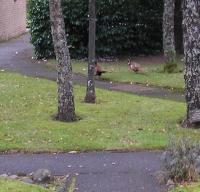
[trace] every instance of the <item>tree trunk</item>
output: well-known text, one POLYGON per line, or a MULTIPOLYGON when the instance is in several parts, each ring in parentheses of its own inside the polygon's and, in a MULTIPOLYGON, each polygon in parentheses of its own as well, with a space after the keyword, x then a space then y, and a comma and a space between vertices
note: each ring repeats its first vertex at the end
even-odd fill
POLYGON ((176 53, 181 54, 183 54, 184 53, 183 48, 183 33, 182 22, 183 18, 182 9, 182 0, 175 0, 175 24, 174 29, 175 37, 175 41, 176 53))
POLYGON ((175 61, 176 56, 175 45, 174 26, 174 18, 175 4, 175 0, 164 0, 164 6, 163 23, 163 46, 165 59, 166 63, 174 63, 175 61))
POLYGON ((184 43, 185 65, 186 68, 185 73, 185 80, 186 88, 185 88, 187 107, 187 111, 186 126, 190 127, 199 125, 200 121, 200 1, 198 0, 183 0, 183 23, 184 39, 184 43))
POLYGON ((88 67, 88 72, 87 87, 85 101, 87 103, 95 103, 96 98, 95 89, 95 81, 94 77, 95 71, 95 64, 96 60, 95 49, 96 31, 96 7, 95 3, 96 4, 95 0, 89 0, 89 45, 88 50, 89 48, 88 59, 89 60, 88 67))
POLYGON ((58 63, 57 66, 58 75, 57 79, 58 89, 58 110, 57 119, 61 121, 67 121, 65 122, 75 121, 76 119, 74 103, 73 89, 72 78, 72 69, 69 52, 67 44, 66 36, 65 31, 65 26, 62 11, 61 4, 61 0, 50 0, 49 3, 50 11, 51 25, 53 41, 54 45, 54 49, 58 63))

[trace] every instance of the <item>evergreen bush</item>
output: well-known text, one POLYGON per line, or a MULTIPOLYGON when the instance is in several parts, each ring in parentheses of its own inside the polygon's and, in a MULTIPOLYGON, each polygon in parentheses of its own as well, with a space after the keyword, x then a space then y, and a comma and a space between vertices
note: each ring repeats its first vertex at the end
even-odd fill
MULTIPOLYGON (((151 54, 162 50, 162 22, 163 0, 97 0, 96 7, 97 5, 97 33, 96 50, 98 56, 104 56, 129 55, 129 56, 141 54, 151 54)), ((88 0, 63 0, 62 3, 63 10, 66 28, 66 34, 68 38, 68 44, 70 48, 70 52, 73 57, 87 57, 88 33, 88 0)), ((54 56, 51 33, 48 0, 30 0, 29 18, 31 35, 31 41, 34 46, 36 57, 41 58, 54 56)))

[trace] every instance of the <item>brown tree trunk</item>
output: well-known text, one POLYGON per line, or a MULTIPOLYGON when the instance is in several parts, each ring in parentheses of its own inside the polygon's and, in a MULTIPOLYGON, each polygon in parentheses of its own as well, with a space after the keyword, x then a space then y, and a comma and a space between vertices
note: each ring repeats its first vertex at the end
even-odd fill
POLYGON ((95 89, 95 81, 94 77, 95 71, 95 64, 96 58, 95 51, 96 31, 96 4, 95 0, 89 0, 89 43, 88 47, 89 51, 88 56, 89 63, 88 64, 88 72, 87 87, 85 99, 86 104, 87 103, 95 103, 96 98, 95 89))
POLYGON ((185 80, 186 88, 185 88, 187 107, 187 117, 185 123, 188 127, 199 125, 200 121, 200 1, 198 0, 183 0, 183 23, 184 39, 184 43, 185 65, 186 68, 185 73, 185 80))
POLYGON ((58 110, 57 119, 61 121, 67 121, 65 122, 75 121, 76 119, 74 103, 73 89, 72 78, 72 69, 69 52, 67 44, 66 36, 65 31, 65 26, 62 11, 61 4, 61 0, 49 0, 50 13, 51 23, 52 34, 54 46, 54 50, 56 55, 56 58, 58 62, 57 66, 58 74, 57 80, 58 88, 58 110))
POLYGON ((164 6, 163 23, 163 44, 164 54, 166 62, 167 63, 172 63, 174 62, 176 57, 175 44, 174 27, 174 18, 175 4, 175 0, 164 0, 164 6))

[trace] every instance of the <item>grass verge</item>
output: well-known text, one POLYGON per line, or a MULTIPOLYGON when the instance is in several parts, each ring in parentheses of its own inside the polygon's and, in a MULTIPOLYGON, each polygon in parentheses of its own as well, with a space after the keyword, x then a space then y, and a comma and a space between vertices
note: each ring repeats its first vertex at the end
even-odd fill
POLYGON ((45 189, 41 187, 35 185, 25 184, 21 182, 13 180, 4 179, 0 179, 0 192, 50 192, 48 189, 48 191, 45 189))
MULTIPOLYGON (((164 64, 156 64, 148 63, 142 64, 142 67, 145 73, 139 74, 133 72, 128 69, 127 60, 121 60, 119 61, 107 63, 99 63, 101 64, 103 69, 109 72, 105 74, 104 73, 102 77, 104 80, 120 82, 131 83, 131 82, 138 83, 146 85, 150 85, 167 88, 176 90, 181 91, 183 91, 184 87, 184 83, 183 74, 182 72, 172 73, 165 73, 163 72, 164 68, 164 64)), ((74 72, 77 73, 85 75, 87 74, 87 62, 83 61, 73 60, 72 63, 74 72)), ((47 66, 52 67, 50 68, 55 68, 56 64, 55 60, 50 60, 47 62, 47 66)), ((178 70, 183 70, 183 65, 180 61, 178 64, 178 70)))
POLYGON ((199 130, 190 130, 179 128, 178 124, 178 120, 183 118, 185 114, 185 104, 183 103, 158 99, 137 96, 129 94, 109 91, 97 89, 97 103, 92 105, 83 103, 83 99, 85 95, 85 87, 75 86, 76 113, 83 119, 81 121, 73 123, 64 123, 55 121, 51 118, 57 111, 56 83, 52 81, 21 76, 21 75, 3 72, 0 72, 0 87, 1 91, 0 96, 0 151, 20 150, 29 152, 52 151, 63 151, 78 150, 82 151, 91 150, 132 150, 155 149, 162 149, 168 144, 168 138, 172 135, 178 137, 187 136, 199 140, 200 136, 199 130))
POLYGON ((73 177, 71 183, 69 187, 68 192, 75 192, 76 190, 76 182, 77 178, 75 177, 73 177))
POLYGON ((199 192, 200 190, 200 183, 193 183, 195 184, 185 185, 184 186, 182 185, 171 191, 172 192, 199 192))

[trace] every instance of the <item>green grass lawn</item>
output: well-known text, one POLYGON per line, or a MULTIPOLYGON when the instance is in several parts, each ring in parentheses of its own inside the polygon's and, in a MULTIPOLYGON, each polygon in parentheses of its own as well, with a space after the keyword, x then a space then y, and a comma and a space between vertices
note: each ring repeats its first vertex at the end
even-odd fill
POLYGON ((178 102, 137 96, 125 93, 114 92, 97 89, 97 104, 86 104, 82 102, 85 95, 85 87, 75 86, 76 112, 83 120, 73 123, 66 123, 54 121, 52 116, 56 114, 57 108, 56 83, 52 81, 32 78, 10 73, 0 72, 0 131, 0 151, 14 150, 31 151, 62 151, 79 150, 83 151, 88 150, 106 150, 123 149, 127 150, 146 149, 162 149, 167 145, 169 137, 174 136, 179 137, 184 136, 188 136, 198 140, 200 139, 200 134, 199 130, 187 130, 178 127, 178 121, 184 117, 185 113, 185 104, 178 102))
MULTIPOLYGON (((101 64, 103 69, 110 72, 103 75, 103 79, 105 80, 130 83, 131 82, 152 85, 161 87, 170 88, 183 91, 184 85, 183 73, 175 73, 171 74, 165 73, 163 72, 163 68, 164 64, 154 64, 150 63, 142 64, 142 66, 144 70, 144 74, 137 74, 133 72, 128 70, 127 60, 119 60, 121 61, 106 63, 99 63, 101 64)), ((87 73, 87 62, 75 60, 72 61, 73 67, 73 72, 78 73, 86 75, 87 73)), ((55 68, 56 65, 55 60, 49 60, 47 63, 48 66, 55 68)), ((182 70, 184 65, 179 62, 178 65, 178 70, 182 70)))
POLYGON ((175 189, 170 192, 199 192, 200 190, 200 183, 194 183, 194 184, 182 186, 178 187, 175 189))
POLYGON ((48 191, 45 189, 41 187, 35 185, 25 184, 21 182, 17 181, 4 179, 0 179, 0 192, 50 192, 48 189, 48 191))

